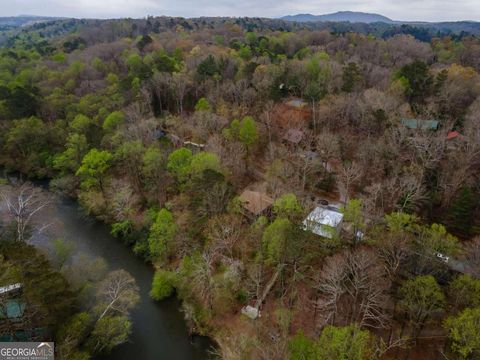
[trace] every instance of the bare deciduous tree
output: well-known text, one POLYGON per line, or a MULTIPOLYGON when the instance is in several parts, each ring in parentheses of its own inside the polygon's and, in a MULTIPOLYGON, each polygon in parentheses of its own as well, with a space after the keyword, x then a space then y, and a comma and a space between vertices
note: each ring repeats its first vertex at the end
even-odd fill
POLYGON ((388 282, 376 257, 372 252, 366 249, 362 249, 352 252, 340 253, 328 258, 324 267, 315 282, 314 288, 319 292, 315 303, 316 309, 321 315, 319 324, 322 327, 328 324, 345 325, 354 322, 362 326, 377 328, 383 328, 387 326, 389 320, 386 310, 388 282))
POLYGON ((101 319, 110 312, 115 312, 124 315, 128 315, 130 310, 139 302, 139 290, 134 278, 125 270, 117 270, 109 273, 105 279, 100 284, 97 293, 98 307, 100 315, 99 316, 99 320, 101 319))
POLYGON ((360 166, 354 162, 350 162, 352 163, 343 164, 340 168, 339 174, 338 174, 343 194, 342 195, 343 199, 342 199, 345 203, 348 201, 352 187, 357 184, 357 182, 361 179, 362 175, 362 170, 360 166))
MULTIPOLYGON (((0 193, 2 199, 8 216, 14 222, 16 229, 16 241, 26 241, 27 232, 30 227, 34 225, 35 218, 42 210, 46 208, 52 203, 52 199, 45 194, 40 188, 37 188, 28 183, 25 183, 18 187, 10 187, 0 193)), ((36 230, 40 231, 49 225, 45 225, 40 227, 36 230)))

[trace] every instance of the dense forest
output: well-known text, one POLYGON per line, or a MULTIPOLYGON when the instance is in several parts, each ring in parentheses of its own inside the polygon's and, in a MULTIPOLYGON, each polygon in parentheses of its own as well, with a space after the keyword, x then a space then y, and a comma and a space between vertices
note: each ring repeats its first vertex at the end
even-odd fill
MULTIPOLYGON (((157 269, 150 294, 157 301, 177 295, 192 331, 215 339, 221 359, 479 359, 480 347, 480 39, 466 33, 447 34, 435 28, 378 24, 299 24, 267 19, 183 18, 153 17, 141 20, 58 20, 0 34, 0 164, 8 171, 20 172, 33 179, 48 179, 53 190, 77 199, 87 213, 111 225, 111 233, 157 269), (340 221, 316 228, 315 210, 332 212, 340 221)), ((98 316, 99 311, 74 313, 66 325, 53 327, 66 359, 83 358, 114 345, 109 339, 98 340, 98 327, 113 328, 106 320, 128 328, 128 315, 98 316)), ((0 266, 15 265, 23 253, 12 251, 12 246, 33 252, 22 236, 6 228, 0 266)), ((129 310, 136 301, 135 285, 126 273, 115 273, 98 282, 100 288, 120 277, 129 284, 125 305, 129 310)), ((72 287, 65 283, 62 308, 66 315, 74 299, 72 287)), ((63 284, 63 275, 51 269, 63 284)), ((100 297, 97 308, 106 302, 100 297)))

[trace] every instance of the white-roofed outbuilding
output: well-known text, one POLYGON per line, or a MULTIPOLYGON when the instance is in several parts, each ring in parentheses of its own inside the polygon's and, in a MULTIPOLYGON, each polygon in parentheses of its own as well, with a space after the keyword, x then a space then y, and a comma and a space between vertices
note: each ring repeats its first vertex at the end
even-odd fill
POLYGON ((312 232, 317 235, 328 238, 332 238, 335 233, 336 232, 340 231, 344 215, 337 208, 330 206, 319 206, 314 209, 307 217, 303 222, 304 229, 312 232))

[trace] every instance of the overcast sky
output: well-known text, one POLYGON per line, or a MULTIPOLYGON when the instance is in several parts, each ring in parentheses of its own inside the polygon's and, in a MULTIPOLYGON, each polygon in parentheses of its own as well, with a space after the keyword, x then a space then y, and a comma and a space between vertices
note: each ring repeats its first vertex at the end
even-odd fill
POLYGON ((0 0, 0 16, 8 16, 24 14, 73 17, 106 18, 131 17, 137 18, 149 15, 164 15, 190 17, 203 16, 249 16, 278 17, 291 14, 303 13, 322 14, 344 10, 371 12, 379 13, 395 20, 413 20, 436 21, 461 20, 473 20, 480 21, 480 0, 293 0, 144 0, 0 0))

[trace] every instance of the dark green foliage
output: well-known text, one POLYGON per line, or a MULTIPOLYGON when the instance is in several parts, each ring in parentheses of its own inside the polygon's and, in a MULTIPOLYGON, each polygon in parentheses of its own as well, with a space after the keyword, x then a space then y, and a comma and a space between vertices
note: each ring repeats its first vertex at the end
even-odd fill
POLYGON ((201 62, 197 67, 197 73, 201 81, 203 81, 210 77, 214 76, 217 72, 218 74, 218 69, 216 61, 213 55, 209 55, 206 59, 201 62))
POLYGON ((362 80, 363 76, 357 64, 351 61, 348 65, 344 66, 342 78, 343 82, 342 91, 347 92, 352 92, 359 84, 362 80))
POLYGON ((480 203, 479 194, 475 191, 468 187, 463 187, 454 199, 449 209, 448 220, 449 229, 454 233, 464 237, 467 237, 473 234, 475 230, 475 217, 476 211, 480 203))
POLYGON ((189 183, 188 192, 191 197, 191 208, 193 217, 192 221, 197 224, 197 229, 201 229, 200 224, 202 224, 212 216, 222 213, 226 208, 233 195, 231 186, 226 180, 224 175, 214 169, 206 168, 199 173, 192 179, 190 185, 189 183))
POLYGON ((86 41, 83 38, 79 37, 75 37, 74 39, 68 40, 63 43, 63 48, 66 53, 69 53, 74 51, 75 50, 85 46, 86 45, 86 41))
POLYGON ((12 119, 17 119, 25 117, 33 116, 36 114, 38 101, 38 90, 34 88, 28 88, 18 86, 8 91, 4 90, 0 97, 0 101, 1 99, 5 100, 9 118, 12 119))
POLYGON ((143 51, 146 46, 153 42, 152 38, 148 35, 143 35, 139 41, 137 42, 137 46, 140 51, 143 51))
POLYGON ((423 103, 430 94, 432 90, 433 80, 429 72, 429 67, 424 61, 416 60, 410 64, 403 66, 398 73, 398 76, 406 81, 405 95, 413 105, 423 103))
POLYGON ((306 336, 305 336, 303 332, 299 331, 295 336, 290 339, 288 344, 290 359, 293 360, 315 360, 315 342, 306 336))
POLYGON ((53 269, 45 257, 42 255, 32 246, 17 242, 14 243, 2 242, 0 250, 6 261, 10 262, 18 271, 18 278, 15 280, 23 284, 23 291, 22 299, 27 305, 26 309, 32 310, 34 314, 41 315, 35 324, 36 317, 33 318, 33 323, 29 326, 38 327, 47 327, 55 332, 62 322, 72 314, 75 304, 75 297, 64 277, 53 269))
POLYGON ((169 56, 169 55, 164 49, 153 54, 154 63, 155 67, 159 72, 163 72, 172 73, 179 70, 180 64, 180 59, 178 55, 169 56))

